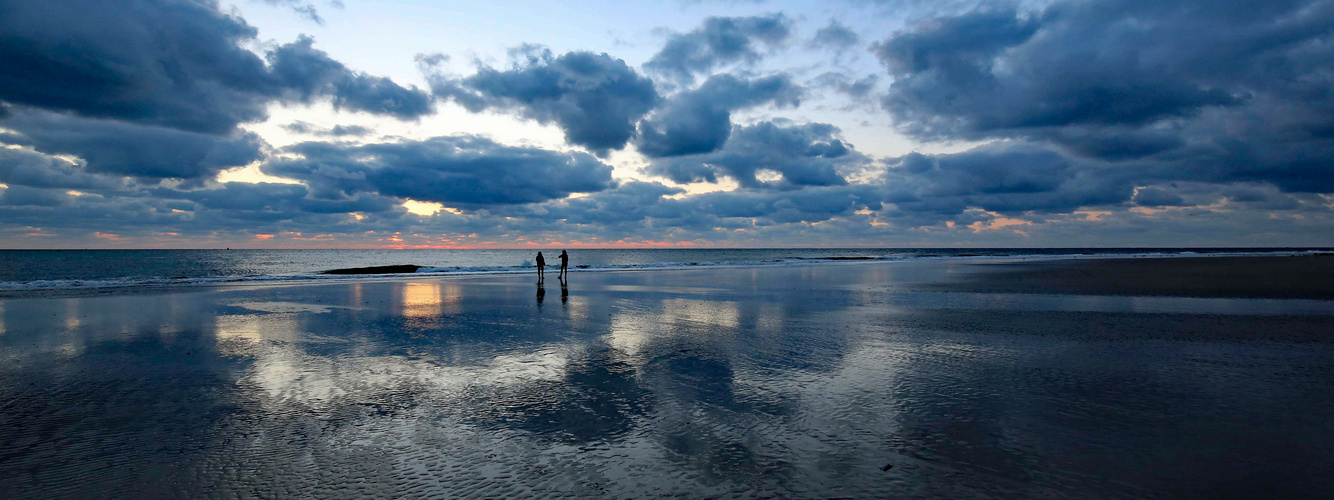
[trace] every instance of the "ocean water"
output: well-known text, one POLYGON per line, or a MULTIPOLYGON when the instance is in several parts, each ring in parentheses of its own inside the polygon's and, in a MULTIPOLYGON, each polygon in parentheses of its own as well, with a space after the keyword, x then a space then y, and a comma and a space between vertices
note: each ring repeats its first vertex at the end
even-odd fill
MULTIPOLYGON (((263 281, 298 281, 322 279, 352 279, 356 277, 320 275, 321 271, 388 265, 418 265, 422 276, 497 274, 532 272, 537 250, 515 250, 0 250, 0 293, 96 288, 174 286, 263 281)), ((1002 257, 1047 258, 1138 256, 1173 256, 1275 254, 1295 254, 1330 250, 1312 248, 1143 248, 1105 249, 1082 248, 962 249, 918 249, 866 248, 820 249, 799 248, 795 249, 612 249, 572 250, 570 265, 577 271, 692 268, 706 266, 775 266, 864 259, 883 260, 970 259, 1002 257)), ((560 249, 543 249, 549 266, 556 262, 560 249)))

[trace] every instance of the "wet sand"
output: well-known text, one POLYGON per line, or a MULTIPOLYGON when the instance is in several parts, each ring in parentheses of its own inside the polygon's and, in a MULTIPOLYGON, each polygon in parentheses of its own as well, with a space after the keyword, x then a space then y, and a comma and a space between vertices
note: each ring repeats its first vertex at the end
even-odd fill
POLYGON ((1289 257, 1223 257, 1060 260, 981 265, 976 279, 940 286, 940 289, 996 293, 1055 293, 1064 294, 1263 298, 1334 299, 1334 254, 1289 257))
POLYGON ((530 276, 349 282, 295 286, 257 286, 70 297, 0 299, 0 478, 0 498, 468 497, 994 497, 1329 497, 1334 490, 1325 462, 1333 445, 1334 307, 1317 285, 1272 283, 1203 291, 1188 279, 1152 277, 1126 286, 1125 273, 1227 275, 1285 270, 1319 277, 1302 259, 1329 266, 1322 256, 1291 260, 1174 259, 1176 263, 1110 261, 978 264, 962 262, 860 262, 790 267, 573 274, 568 288, 551 278, 540 287, 530 276))

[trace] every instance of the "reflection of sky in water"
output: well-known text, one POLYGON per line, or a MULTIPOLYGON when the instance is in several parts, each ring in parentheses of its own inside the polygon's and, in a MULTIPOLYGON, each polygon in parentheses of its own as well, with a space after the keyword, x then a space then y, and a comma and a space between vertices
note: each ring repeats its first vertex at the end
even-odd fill
MULTIPOLYGON (((1050 310, 1072 315, 1071 324, 1132 325, 1125 311, 1237 313, 1236 304, 1205 300, 922 293, 894 280, 926 280, 927 266, 830 266, 783 270, 577 275, 566 301, 536 305, 530 281, 514 278, 383 282, 62 299, 0 300, 0 450, 20 450, 0 460, 0 497, 19 499, 38 490, 51 497, 87 497, 111 490, 142 498, 303 494, 317 497, 514 496, 772 495, 810 497, 1107 495, 1273 493, 1286 497, 1330 490, 1313 470, 1334 437, 1324 425, 1334 414, 1327 397, 1334 351, 1326 344, 1238 342, 1227 336, 1173 340, 1172 332, 1213 316, 1182 316, 1180 322, 1150 323, 1160 337, 1139 341, 1051 335, 1050 310), (1220 478, 1215 471, 1241 467, 1247 477, 1220 478), (969 322, 1001 310, 1003 322, 969 322)), ((1321 327, 1326 317, 1234 317, 1216 327, 1258 332, 1321 327)), ((1310 306, 1281 301, 1248 303, 1240 309, 1272 314, 1310 306)))

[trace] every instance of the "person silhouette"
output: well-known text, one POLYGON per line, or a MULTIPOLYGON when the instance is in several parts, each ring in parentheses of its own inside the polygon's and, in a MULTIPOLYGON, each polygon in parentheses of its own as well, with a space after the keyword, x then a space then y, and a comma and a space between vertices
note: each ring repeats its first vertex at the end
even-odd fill
POLYGON ((563 278, 567 275, 568 261, 568 255, 565 250, 563 250, 559 256, 560 261, 560 265, 559 276, 563 278))
POLYGON ((539 281, 544 280, 544 274, 545 260, 541 252, 539 251, 536 257, 536 264, 538 273, 539 281))

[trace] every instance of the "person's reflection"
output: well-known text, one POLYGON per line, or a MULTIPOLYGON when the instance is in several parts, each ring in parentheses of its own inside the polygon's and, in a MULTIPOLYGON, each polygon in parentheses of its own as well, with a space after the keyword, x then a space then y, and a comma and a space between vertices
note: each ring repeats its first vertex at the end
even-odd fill
POLYGON ((562 278, 558 281, 560 281, 561 293, 561 302, 565 304, 568 300, 567 278, 562 278))
POLYGON ((536 300, 539 306, 541 305, 544 299, 545 294, 544 281, 539 280, 537 284, 536 300))

